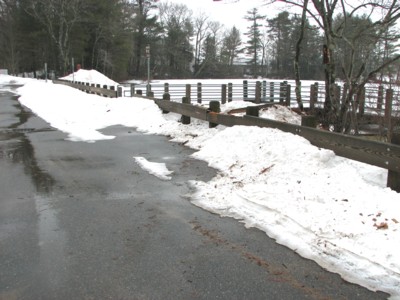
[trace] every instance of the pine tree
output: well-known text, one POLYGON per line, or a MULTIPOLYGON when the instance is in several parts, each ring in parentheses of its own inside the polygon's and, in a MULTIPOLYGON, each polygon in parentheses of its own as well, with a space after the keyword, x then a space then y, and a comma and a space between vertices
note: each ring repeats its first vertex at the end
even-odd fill
POLYGON ((293 73, 294 46, 295 40, 291 39, 291 33, 293 29, 292 22, 289 17, 289 13, 285 11, 278 14, 277 17, 268 20, 268 30, 270 39, 273 40, 273 51, 274 57, 272 60, 272 67, 273 73, 276 77, 281 78, 287 77, 288 75, 293 73))
POLYGON ((240 33, 240 32, 235 26, 231 28, 231 30, 226 33, 223 39, 222 45, 221 56, 221 61, 224 65, 233 66, 234 62, 234 61, 242 51, 241 47, 242 43, 240 33))
POLYGON ((259 14, 257 8, 254 8, 246 13, 245 19, 250 22, 250 27, 249 25, 248 30, 245 34, 248 38, 247 42, 246 51, 251 58, 248 63, 252 68, 252 75, 256 77, 259 75, 259 57, 260 53, 259 52, 262 47, 261 39, 262 35, 260 29, 263 25, 259 22, 265 20, 265 16, 259 14))
POLYGON ((191 76, 192 72, 191 66, 193 58, 193 48, 191 41, 194 33, 191 21, 192 12, 185 5, 165 3, 161 3, 160 6, 160 20, 164 30, 164 35, 161 42, 162 52, 162 56, 158 62, 158 66, 163 76, 178 78, 185 78, 191 76))

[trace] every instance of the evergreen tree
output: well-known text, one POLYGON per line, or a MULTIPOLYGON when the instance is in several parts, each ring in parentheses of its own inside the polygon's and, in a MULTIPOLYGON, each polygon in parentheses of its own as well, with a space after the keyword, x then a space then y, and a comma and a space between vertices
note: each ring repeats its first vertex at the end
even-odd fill
POLYGON ((221 56, 221 60, 222 64, 230 66, 233 66, 234 62, 234 61, 243 50, 240 48, 242 44, 240 33, 240 32, 235 26, 231 28, 231 30, 226 33, 223 39, 222 45, 221 56))
MULTIPOLYGON (((353 72, 357 72, 365 62, 369 69, 376 65, 375 61, 374 53, 377 48, 376 41, 376 33, 372 26, 372 22, 366 15, 349 17, 344 18, 343 15, 338 15, 334 21, 335 31, 340 32, 340 38, 336 40, 337 50, 334 54, 336 57, 336 67, 338 71, 338 77, 346 81, 349 78, 353 77, 353 72), (371 30, 366 30, 367 28, 371 28, 371 30), (344 22, 347 24, 344 26, 344 22)), ((368 71, 366 68, 363 72, 363 77, 368 71)))
POLYGON ((11 74, 15 74, 18 72, 18 68, 21 58, 18 52, 18 41, 17 36, 18 28, 17 9, 17 5, 16 1, 0 1, 0 64, 7 68, 11 74))
POLYGON ((130 74, 136 77, 143 77, 146 72, 145 61, 145 49, 147 45, 149 45, 152 53, 156 49, 155 44, 161 33, 161 28, 158 22, 158 18, 155 12, 157 0, 136 0, 133 2, 134 12, 133 42, 134 48, 131 67, 130 70, 130 74))
POLYGON ((217 55, 217 50, 216 37, 210 33, 206 38, 204 42, 203 47, 204 58, 201 63, 200 67, 197 73, 199 74, 198 77, 203 78, 213 78, 218 77, 220 72, 219 69, 219 63, 217 55))
POLYGON ((164 3, 160 5, 160 20, 164 30, 164 35, 162 41, 163 52, 162 57, 158 62, 159 66, 158 67, 164 76, 172 78, 186 78, 191 76, 192 72, 191 66, 193 59, 193 48, 191 41, 194 33, 191 21, 192 12, 184 5, 164 3))
POLYGON ((269 38, 274 41, 272 45, 273 49, 273 59, 271 60, 272 68, 272 73, 275 77, 280 78, 284 78, 293 73, 294 46, 295 40, 291 38, 291 34, 293 29, 292 22, 289 17, 289 13, 285 11, 278 14, 277 17, 268 20, 269 38))
POLYGON ((245 34, 248 38, 247 42, 246 51, 251 58, 248 63, 252 68, 252 76, 259 76, 259 62, 260 50, 262 47, 261 39, 262 35, 260 29, 263 25, 259 22, 265 20, 265 16, 260 15, 257 8, 254 8, 246 13, 245 19, 250 22, 250 27, 249 25, 248 30, 245 34))

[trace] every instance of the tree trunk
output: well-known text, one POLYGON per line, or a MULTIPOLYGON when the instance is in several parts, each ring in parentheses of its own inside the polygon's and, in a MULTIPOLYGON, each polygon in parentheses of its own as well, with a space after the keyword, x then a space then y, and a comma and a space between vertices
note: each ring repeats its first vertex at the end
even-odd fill
POLYGON ((303 104, 301 96, 301 83, 300 79, 299 62, 300 55, 301 49, 301 45, 304 35, 306 16, 307 8, 308 4, 308 0, 304 0, 302 16, 301 23, 300 34, 298 40, 296 44, 296 51, 294 63, 294 67, 296 86, 295 88, 296 98, 297 103, 300 110, 303 111, 303 104))

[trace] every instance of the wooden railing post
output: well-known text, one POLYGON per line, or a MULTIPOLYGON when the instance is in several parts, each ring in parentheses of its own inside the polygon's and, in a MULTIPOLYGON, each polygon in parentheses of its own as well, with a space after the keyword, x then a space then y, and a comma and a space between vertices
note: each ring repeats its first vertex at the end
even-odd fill
POLYGON ((250 116, 259 117, 259 107, 257 106, 249 106, 247 107, 246 108, 246 115, 250 116))
POLYGON ((202 83, 198 82, 200 83, 197 83, 197 103, 202 103, 202 83))
MULTIPOLYGON (((191 123, 191 118, 189 116, 185 116, 183 114, 181 118, 182 124, 183 124, 187 125, 191 123)), ((190 98, 186 97, 182 97, 182 103, 189 104, 190 104, 190 98)))
POLYGON ((316 100, 315 94, 316 95, 315 91, 316 89, 315 84, 311 84, 310 87, 310 110, 314 110, 315 106, 316 100))
POLYGON ((392 113, 393 93, 393 89, 388 89, 386 90, 385 105, 385 122, 387 130, 387 136, 388 142, 391 142, 392 132, 392 113))
POLYGON ((357 96, 358 98, 357 102, 358 100, 359 114, 361 116, 363 116, 365 112, 365 99, 366 91, 365 87, 363 87, 360 92, 361 93, 357 96))
POLYGON ((262 85, 262 98, 263 102, 265 102, 267 97, 267 81, 265 80, 263 80, 262 85))
MULTIPOLYGON (((168 93, 164 93, 163 96, 163 98, 161 98, 165 101, 170 101, 170 94, 168 93)), ((167 110, 162 110, 162 113, 165 114, 169 113, 169 111, 167 110)))
POLYGON ((291 103, 291 85, 287 84, 286 87, 286 106, 289 107, 290 107, 291 103))
POLYGON ((248 82, 249 81, 245 80, 243 82, 243 100, 246 101, 247 101, 248 97, 248 82))
POLYGON ((150 93, 152 89, 151 86, 151 84, 147 84, 146 89, 146 96, 149 97, 150 97, 150 93))
POLYGON ((316 102, 314 103, 318 103, 319 93, 319 83, 317 82, 315 82, 315 98, 316 102))
POLYGON ((135 91, 135 84, 131 83, 130 86, 131 97, 134 97, 135 91))
POLYGON ((232 83, 228 83, 228 102, 232 102, 233 98, 233 85, 232 83))
MULTIPOLYGON (((100 84, 96 84, 96 88, 101 88, 101 85, 100 84)), ((97 95, 101 95, 101 93, 97 92, 97 95)))
POLYGON ((110 90, 113 91, 115 91, 115 93, 113 93, 113 96, 109 96, 113 98, 114 96, 116 99, 117 95, 117 92, 115 86, 110 86, 110 90))
POLYGON ((226 104, 227 92, 227 86, 226 84, 222 84, 221 91, 221 102, 222 104, 226 104))
POLYGON ((313 115, 302 115, 301 118, 301 126, 309 127, 314 128, 316 128, 317 124, 317 118, 313 115))
MULTIPOLYGON (((388 170, 388 172, 387 187, 388 187, 397 192, 400 193, 400 172, 396 172, 391 170, 388 170)), ((400 145, 400 132, 398 129, 397 131, 393 131, 391 138, 391 143, 393 144, 400 145)))
POLYGON ((255 91, 255 103, 260 103, 261 101, 261 82, 259 81, 256 82, 255 91))
POLYGON ((169 83, 164 83, 164 93, 169 93, 169 83))
POLYGON ((270 84, 270 102, 274 102, 274 82, 271 81, 270 84))
POLYGON ((185 96, 189 99, 187 100, 189 104, 191 101, 191 86, 190 84, 186 84, 186 87, 185 96))
POLYGON ((377 109, 380 110, 382 109, 384 93, 384 88, 381 84, 381 86, 379 86, 378 91, 377 105, 377 109))
POLYGON ((117 88, 118 94, 117 92, 118 97, 122 97, 123 95, 123 90, 122 86, 118 86, 117 88))
MULTIPOLYGON (((210 101, 209 104, 209 111, 212 113, 220 113, 220 102, 218 101, 210 101)), ((215 123, 209 122, 209 128, 213 128, 217 126, 219 124, 215 123)))
POLYGON ((286 91, 286 89, 287 81, 285 81, 280 83, 280 92, 279 103, 281 104, 285 103, 284 102, 286 91))

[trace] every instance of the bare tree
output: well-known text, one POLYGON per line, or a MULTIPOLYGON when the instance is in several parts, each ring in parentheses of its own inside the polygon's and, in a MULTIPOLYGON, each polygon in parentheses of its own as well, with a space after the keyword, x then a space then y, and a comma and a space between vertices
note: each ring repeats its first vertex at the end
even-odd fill
POLYGON ((206 30, 203 32, 204 36, 204 41, 199 45, 199 49, 200 55, 198 58, 198 64, 195 70, 194 77, 200 76, 207 68, 210 69, 210 66, 214 71, 211 73, 216 73, 215 71, 217 67, 217 52, 219 48, 220 42, 221 44, 220 33, 222 26, 219 22, 213 21, 207 21, 205 26, 206 30))
MULTIPOLYGON (((347 125, 347 115, 352 103, 352 96, 360 93, 361 90, 370 79, 383 69, 392 63, 400 59, 400 55, 396 55, 386 58, 373 68, 367 71, 367 59, 362 62, 356 70, 355 65, 355 59, 351 59, 346 65, 346 80, 350 85, 350 89, 346 99, 340 104, 335 95, 337 71, 336 53, 338 49, 338 41, 344 41, 355 50, 355 44, 359 39, 348 40, 344 35, 349 20, 361 14, 365 14, 375 20, 371 24, 360 32, 361 35, 367 32, 374 32, 375 42, 371 42, 370 46, 368 50, 372 51, 374 46, 382 39, 388 27, 393 26, 396 21, 400 18, 400 6, 398 0, 388 0, 354 1, 350 4, 343 0, 311 0, 312 6, 305 6, 306 0, 279 0, 293 7, 298 7, 305 10, 321 28, 324 34, 325 43, 323 48, 324 54, 326 93, 324 108, 326 118, 325 125, 331 125, 338 132, 350 131, 347 125), (334 17, 340 14, 344 16, 343 22, 338 26, 334 23, 334 17)), ((277 0, 266 0, 265 3, 273 3, 277 0)))
POLYGON ((53 42, 57 46, 59 66, 62 71, 66 73, 70 54, 70 36, 73 28, 80 19, 82 10, 83 0, 32 0, 28 9, 28 13, 32 15, 44 26, 53 42))
POLYGON ((308 4, 308 0, 304 0, 302 15, 301 19, 300 32, 299 37, 296 44, 296 47, 294 63, 294 69, 296 86, 295 88, 296 100, 301 111, 302 109, 303 111, 303 104, 301 94, 301 82, 300 77, 299 62, 301 50, 301 44, 303 40, 304 36, 306 20, 307 10, 308 4))
POLYGON ((202 13, 198 16, 197 16, 194 22, 195 45, 195 50, 194 67, 195 71, 199 69, 201 59, 202 45, 203 42, 207 34, 207 32, 209 28, 208 16, 207 16, 203 13, 202 13))

